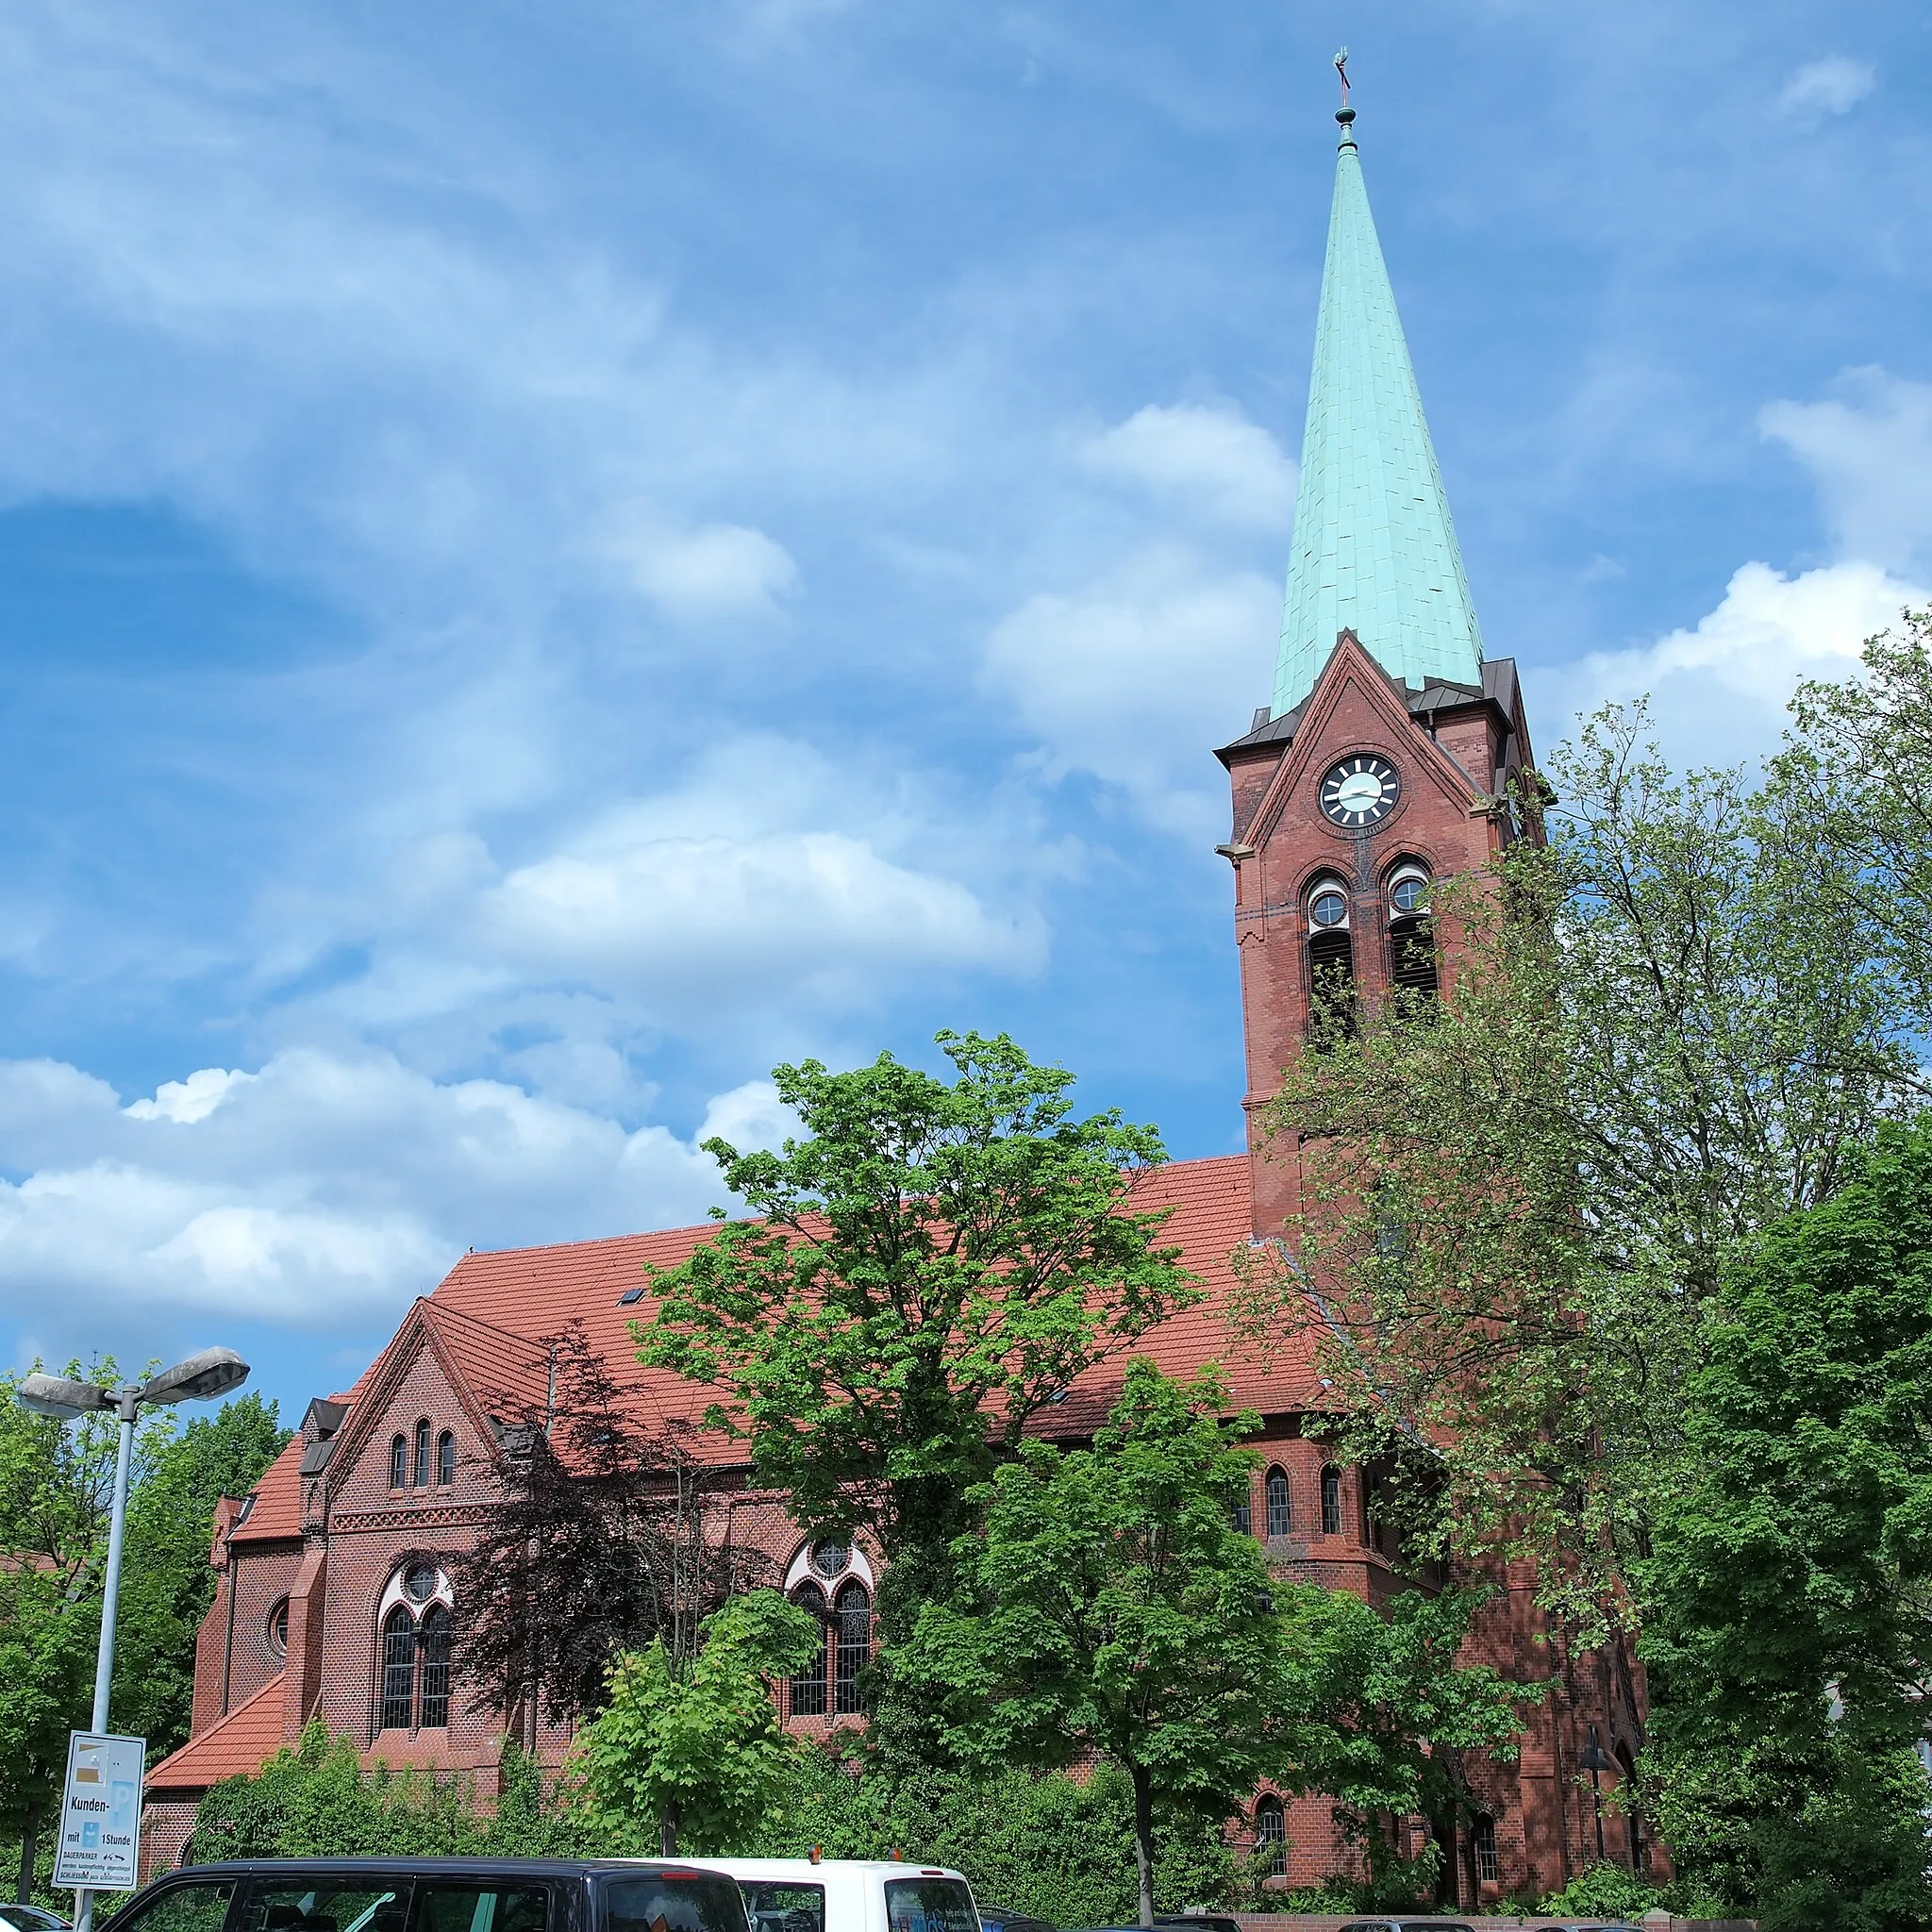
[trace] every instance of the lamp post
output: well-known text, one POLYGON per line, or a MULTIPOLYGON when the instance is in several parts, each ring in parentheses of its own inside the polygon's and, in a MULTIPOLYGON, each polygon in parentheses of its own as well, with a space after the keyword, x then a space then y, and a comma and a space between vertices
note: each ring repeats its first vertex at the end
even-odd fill
POLYGON ((1596 1724, 1588 1725, 1587 1740, 1578 1761, 1590 1773, 1593 1802, 1597 1856, 1599 1864, 1606 1862, 1606 1857, 1600 1783, 1600 1773, 1612 1768, 1610 1759, 1602 1748, 1596 1724))
MULTIPOLYGON (((34 1412, 67 1423, 88 1413, 113 1410, 120 1424, 91 1727, 95 1734, 107 1732, 129 1474, 136 1420, 142 1405, 166 1405, 184 1400, 210 1400, 238 1387, 249 1374, 249 1367, 233 1350, 219 1347, 204 1350, 144 1382, 109 1389, 75 1379, 39 1374, 27 1374, 16 1388, 17 1399, 34 1412)), ((93 1892, 83 1889, 76 1892, 76 1932, 92 1932, 93 1892)))

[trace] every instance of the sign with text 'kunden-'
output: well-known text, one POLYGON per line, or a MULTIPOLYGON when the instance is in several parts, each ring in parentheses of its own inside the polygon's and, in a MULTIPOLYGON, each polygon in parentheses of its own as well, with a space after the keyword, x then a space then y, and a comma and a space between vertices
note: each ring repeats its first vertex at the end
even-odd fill
POLYGON ((129 1891, 137 1888, 142 1783, 145 1751, 144 1739, 77 1731, 71 1734, 53 1880, 55 1888, 129 1891))

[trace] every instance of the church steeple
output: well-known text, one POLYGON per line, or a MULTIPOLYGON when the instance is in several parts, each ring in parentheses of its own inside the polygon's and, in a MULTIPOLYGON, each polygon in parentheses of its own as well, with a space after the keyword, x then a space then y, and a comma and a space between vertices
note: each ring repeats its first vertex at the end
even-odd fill
POLYGON ((1307 413, 1293 537, 1272 711, 1277 718, 1307 698, 1343 628, 1351 629, 1386 672, 1416 688, 1432 679, 1479 684, 1483 650, 1466 575, 1362 178, 1346 92, 1345 51, 1336 61, 1343 80, 1341 129, 1307 413))

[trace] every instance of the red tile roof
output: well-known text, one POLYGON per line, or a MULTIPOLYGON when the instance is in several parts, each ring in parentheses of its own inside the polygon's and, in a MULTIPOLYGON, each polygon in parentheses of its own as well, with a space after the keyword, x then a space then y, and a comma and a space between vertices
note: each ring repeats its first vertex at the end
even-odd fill
POLYGON ((299 1538, 302 1533, 299 1467, 306 1445, 298 1433, 270 1466, 258 1484, 246 1518, 229 1532, 229 1542, 239 1542, 299 1538))
MULTIPOLYGON (((505 1344, 555 1332, 576 1319, 619 1376, 636 1382, 640 1404, 662 1422, 695 1424, 716 1393, 660 1370, 626 1369, 636 1355, 628 1324, 651 1315, 654 1296, 622 1307, 619 1296, 645 1285, 644 1266, 675 1267, 716 1228, 709 1224, 546 1247, 465 1255, 435 1291, 428 1303, 454 1352, 475 1364, 474 1391, 487 1406, 497 1393, 525 1398, 541 1367, 505 1344), (467 1318, 465 1328, 447 1322, 450 1316, 467 1318)), ((1233 1156, 1163 1166, 1145 1174, 1136 1187, 1136 1206, 1174 1210, 1164 1232, 1207 1291, 1203 1303, 1151 1330, 1135 1348, 1172 1374, 1186 1374, 1218 1359, 1229 1375, 1235 1405, 1278 1413, 1307 1407, 1319 1396, 1307 1350, 1279 1351, 1268 1360, 1236 1348, 1225 1325, 1226 1298, 1235 1282, 1229 1259, 1251 1226, 1248 1158, 1233 1156)), ((1102 1419, 1121 1381, 1117 1360, 1089 1371, 1053 1413, 1052 1433, 1086 1434, 1102 1419)), ((704 1446, 717 1459, 738 1459, 740 1447, 712 1437, 704 1446)))
POLYGON ((190 1792, 204 1790, 232 1774, 258 1772, 283 1743, 285 1674, 279 1673, 261 1689, 205 1732, 151 1769, 145 1775, 144 1791, 149 1797, 167 1791, 190 1792))

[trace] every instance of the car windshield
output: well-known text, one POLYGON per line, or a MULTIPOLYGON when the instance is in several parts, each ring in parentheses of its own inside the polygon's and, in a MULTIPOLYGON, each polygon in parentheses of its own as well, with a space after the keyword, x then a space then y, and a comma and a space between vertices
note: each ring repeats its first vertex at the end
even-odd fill
POLYGON ((762 1880, 741 1880, 741 1887, 755 1932, 824 1932, 825 1898, 824 1886, 801 1882, 762 1880))
POLYGON ((980 1932, 980 1924, 968 1888, 962 1880, 924 1875, 917 1879, 887 1880, 885 1890, 889 1932, 980 1932))
POLYGON ((738 1886, 723 1874, 687 1870, 669 1870, 645 1875, 615 1879, 605 1886, 602 1892, 602 1932, 749 1932, 745 1906, 738 1886))
POLYGON ((190 1882, 167 1887, 113 1922, 116 1927, 131 1932, 221 1932, 235 1888, 232 1879, 211 1882, 190 1882))

